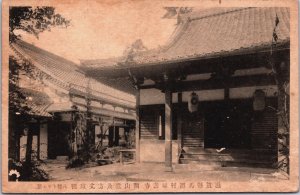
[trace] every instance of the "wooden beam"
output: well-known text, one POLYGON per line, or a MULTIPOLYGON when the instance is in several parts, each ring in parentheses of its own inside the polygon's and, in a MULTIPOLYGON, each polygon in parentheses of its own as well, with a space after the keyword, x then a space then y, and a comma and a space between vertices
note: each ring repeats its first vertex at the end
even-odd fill
POLYGON ((230 89, 228 85, 228 78, 225 78, 224 81, 224 87, 225 85, 224 90, 224 97, 225 101, 228 101, 230 97, 229 98, 230 94, 230 89))
MULTIPOLYGON (((173 84, 173 89, 172 87, 173 92, 187 91, 196 90, 206 90, 215 89, 234 88, 243 87, 258 86, 271 85, 275 85, 276 83, 273 77, 269 75, 265 74, 260 74, 262 75, 252 75, 244 76, 230 77, 225 83, 225 79, 210 79, 206 80, 184 81, 177 81, 177 82, 173 84)), ((147 89, 156 88, 160 89, 160 86, 154 85, 149 85, 145 86, 141 86, 140 89, 147 89)))
MULTIPOLYGON (((156 62, 152 64, 143 64, 136 66, 130 67, 133 75, 140 77, 146 77, 146 78, 160 74, 165 71, 176 70, 180 70, 181 73, 189 74, 194 73, 207 73, 215 71, 219 68, 220 63, 219 63, 222 58, 222 65, 235 69, 244 69, 258 67, 263 66, 267 66, 269 60, 270 52, 269 45, 264 48, 258 49, 253 51, 253 49, 247 52, 243 52, 239 51, 235 52, 228 52, 228 54, 210 56, 210 57, 191 58, 168 61, 160 62, 156 62)), ((106 68, 96 68, 85 68, 86 74, 95 77, 108 77, 112 78, 125 77, 129 75, 127 71, 129 67, 119 68, 121 67, 114 68, 110 67, 106 68)), ((280 47, 279 44, 276 51, 273 51, 279 56, 289 53, 289 43, 280 47)))
MULTIPOLYGON (((106 102, 104 103, 110 104, 124 108, 132 109, 136 107, 134 107, 134 102, 130 102, 125 100, 120 100, 125 102, 123 103, 119 102, 119 103, 116 102, 111 100, 105 99, 105 100, 93 95, 90 95, 89 98, 90 101, 95 101, 101 103, 106 102), (132 104, 132 106, 130 105, 128 104, 132 104)), ((79 90, 72 88, 71 88, 69 92, 70 96, 74 97, 85 98, 85 93, 79 90)))
POLYGON ((172 171, 172 93, 168 86, 167 88, 166 86, 165 93, 165 170, 168 171, 172 171))

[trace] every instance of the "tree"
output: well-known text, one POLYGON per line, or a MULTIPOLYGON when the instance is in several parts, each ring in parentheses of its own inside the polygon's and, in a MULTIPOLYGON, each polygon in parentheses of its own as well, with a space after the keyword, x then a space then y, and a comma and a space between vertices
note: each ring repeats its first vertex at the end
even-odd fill
MULTIPOLYGON (((59 14, 55 13, 55 7, 9 7, 9 39, 10 43, 16 42, 17 40, 21 38, 21 35, 17 35, 17 31, 23 31, 34 35, 37 39, 40 33, 44 32, 46 30, 50 31, 52 28, 57 26, 68 27, 70 23, 70 21, 66 19, 59 14)), ((29 63, 17 58, 16 56, 10 56, 9 59, 9 107, 12 112, 19 115, 27 113, 28 109, 24 103, 25 97, 20 90, 18 86, 19 80, 19 74, 23 72, 32 76, 33 70, 29 63)))
POLYGON ((279 23, 279 19, 276 13, 275 21, 275 25, 273 30, 270 57, 269 65, 272 69, 272 75, 274 76, 278 89, 278 108, 273 110, 275 110, 279 118, 278 123, 278 160, 277 165, 279 169, 289 174, 291 169, 289 168, 290 164, 289 160, 290 150, 289 142, 290 136, 290 121, 289 110, 290 112, 289 105, 290 107, 289 101, 290 97, 289 93, 290 79, 289 81, 290 73, 290 59, 288 54, 274 54, 272 50, 276 49, 278 37, 277 34, 277 28, 279 23))
POLYGON ((51 27, 52 28, 57 26, 68 27, 71 21, 66 19, 59 14, 55 13, 55 7, 34 7, 36 8, 30 7, 10 7, 9 12, 9 38, 10 42, 15 41, 21 37, 15 33, 18 30, 24 31, 30 34, 33 34, 37 39, 40 33, 44 32, 46 30, 51 31, 51 27))
MULTIPOLYGON (((20 79, 19 74, 26 74, 34 78, 35 71, 32 65, 25 60, 20 59, 16 56, 11 55, 9 58, 9 136, 10 157, 13 158, 18 159, 18 153, 15 148, 16 148, 18 142, 20 131, 23 127, 19 124, 25 124, 31 117, 29 113, 30 109, 26 103, 26 98, 19 86, 20 79), (12 151, 15 154, 11 154, 12 151)), ((55 7, 9 7, 9 43, 12 44, 23 38, 18 33, 19 30, 33 35, 37 38, 39 38, 39 34, 45 31, 50 31, 54 27, 60 26, 61 27, 68 27, 71 22, 59 14, 55 13, 55 7)), ((27 144, 26 153, 26 164, 30 166, 32 148, 31 144, 27 144)), ((30 143, 32 139, 32 133, 30 127, 29 130, 27 143, 30 143)))

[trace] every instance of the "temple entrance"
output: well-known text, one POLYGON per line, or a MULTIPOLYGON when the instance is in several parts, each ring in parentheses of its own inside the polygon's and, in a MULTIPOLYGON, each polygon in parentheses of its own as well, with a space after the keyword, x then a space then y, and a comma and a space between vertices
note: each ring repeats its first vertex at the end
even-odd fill
POLYGON ((219 148, 246 149, 251 148, 251 122, 253 119, 252 99, 245 100, 232 100, 228 102, 223 101, 205 102, 201 102, 199 110, 194 113, 190 113, 186 110, 182 117, 183 117, 182 136, 182 146, 185 147, 219 148))
POLYGON ((68 156, 70 155, 69 144, 70 124, 67 122, 60 122, 54 121, 56 122, 49 123, 48 138, 48 158, 51 159, 56 159, 58 155, 59 156, 68 156))
POLYGON ((179 160, 181 164, 196 163, 203 164, 207 163, 219 166, 226 162, 227 165, 233 162, 246 162, 251 159, 252 153, 250 152, 251 146, 251 125, 253 121, 253 112, 251 99, 245 99, 241 100, 200 102, 198 111, 194 113, 185 112, 183 117, 182 136, 182 148, 179 160))
POLYGON ((225 102, 221 102, 207 103, 205 111, 205 148, 219 148, 246 149, 251 147, 251 133, 252 107, 252 102, 245 100, 240 101, 236 100, 235 101, 225 102))

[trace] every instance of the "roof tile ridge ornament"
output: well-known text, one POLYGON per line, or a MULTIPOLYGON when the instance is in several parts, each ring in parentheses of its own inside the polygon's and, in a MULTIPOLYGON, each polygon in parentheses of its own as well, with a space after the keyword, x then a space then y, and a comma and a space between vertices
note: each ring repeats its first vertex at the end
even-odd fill
MULTIPOLYGON (((151 52, 155 51, 159 52, 158 53, 167 51, 170 47, 171 47, 179 40, 181 36, 185 31, 188 27, 188 23, 189 24, 191 20, 190 16, 184 16, 184 14, 178 14, 176 27, 173 32, 171 36, 165 45, 155 48, 148 50, 143 51, 139 51, 133 54, 132 59, 133 60, 132 62, 136 64, 139 64, 139 62, 134 60, 135 57, 140 56, 147 54, 150 54, 151 56, 151 52)), ((128 63, 126 58, 126 63, 128 63)))
MULTIPOLYGON (((143 41, 140 39, 138 39, 134 42, 124 50, 123 54, 124 55, 118 58, 124 59, 119 62, 116 63, 116 67, 119 67, 124 68, 128 67, 128 64, 137 64, 137 62, 135 58, 140 55, 144 53, 144 52, 148 53, 149 51, 149 49, 148 48, 144 46, 143 41)), ((151 49, 150 51, 152 51, 151 49)))
MULTIPOLYGON (((177 16, 177 22, 176 27, 170 37, 166 44, 160 47, 161 51, 161 52, 165 52, 177 42, 184 33, 185 31, 188 27, 190 22, 192 21, 190 16, 188 13, 186 16, 184 12, 184 14, 180 14, 180 12, 177 16)), ((191 12, 193 11, 188 11, 191 12)))

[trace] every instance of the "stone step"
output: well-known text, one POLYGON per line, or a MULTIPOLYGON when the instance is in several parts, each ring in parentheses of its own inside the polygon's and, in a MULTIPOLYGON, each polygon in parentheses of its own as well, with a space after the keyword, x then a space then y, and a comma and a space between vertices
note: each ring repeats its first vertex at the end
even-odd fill
POLYGON ((185 146, 192 147, 203 147, 203 144, 187 144, 186 142, 185 146))
POLYGON ((182 164, 194 164, 203 165, 218 166, 216 167, 222 166, 223 162, 219 161, 207 160, 208 159, 204 160, 189 158, 180 158, 179 163, 182 164))
POLYGON ((194 162, 189 163, 181 164, 176 164, 174 167, 175 170, 178 171, 182 171, 186 172, 188 169, 188 171, 203 170, 215 170, 221 168, 220 164, 201 164, 198 162, 194 162))
POLYGON ((182 164, 190 164, 209 165, 219 166, 226 167, 261 167, 270 168, 273 166, 273 162, 267 161, 255 161, 247 159, 239 160, 234 160, 236 161, 231 160, 227 160, 211 159, 204 159, 186 158, 180 158, 179 162, 182 164))
POLYGON ((271 151, 265 151, 247 150, 227 149, 224 150, 220 152, 217 152, 217 149, 213 148, 195 147, 193 147, 183 146, 182 153, 201 153, 208 154, 206 153, 213 154, 222 154, 239 155, 254 155, 256 156, 275 155, 277 154, 271 151))
POLYGON ((56 160, 61 161, 68 161, 69 159, 69 157, 67 156, 58 156, 57 155, 56 160))
POLYGON ((206 155, 199 155, 187 154, 183 154, 182 153, 181 158, 187 159, 191 159, 204 160, 208 160, 221 161, 221 158, 222 156, 213 155, 215 156, 206 155))
POLYGON ((271 155, 255 155, 243 154, 243 153, 236 155, 238 154, 233 155, 226 153, 228 154, 216 153, 204 153, 191 152, 187 153, 181 153, 182 156, 191 158, 195 157, 196 158, 206 158, 213 157, 237 159, 249 159, 258 160, 267 161, 271 161, 275 159, 277 159, 276 154, 275 156, 271 155))
POLYGON ((180 162, 184 164, 194 163, 205 164, 209 164, 213 162, 218 164, 222 166, 245 167, 272 167, 273 162, 277 159, 276 155, 272 154, 248 150, 226 150, 226 149, 218 153, 216 149, 205 149, 202 147, 188 147, 184 146, 180 158, 180 162))
POLYGON ((272 168, 273 166, 273 162, 268 162, 252 161, 249 160, 241 162, 237 161, 229 161, 223 162, 223 166, 228 167, 253 167, 268 168, 272 168))

